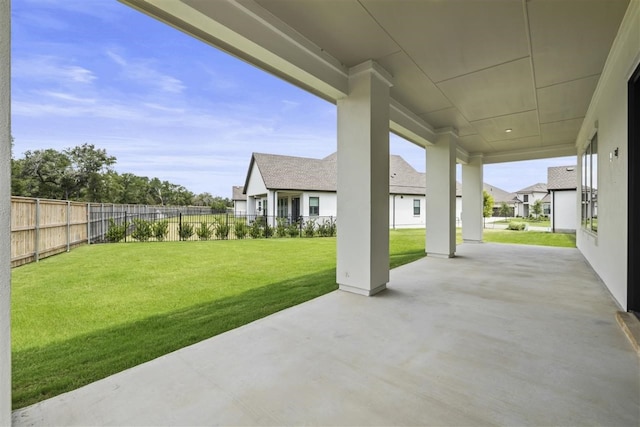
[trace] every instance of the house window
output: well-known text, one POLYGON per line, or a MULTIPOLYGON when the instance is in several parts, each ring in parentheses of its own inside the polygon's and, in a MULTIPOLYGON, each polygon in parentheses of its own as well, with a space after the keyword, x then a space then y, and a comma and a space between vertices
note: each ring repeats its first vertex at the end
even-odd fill
POLYGON ((524 203, 528 203, 529 201, 529 196, 527 195, 523 195, 523 199, 524 203))
POLYGON ((598 182, 598 174, 597 170, 598 152, 597 133, 587 146, 582 157, 582 170, 581 185, 582 189, 581 200, 581 221, 582 227, 593 232, 597 232, 598 225, 597 222, 597 202, 598 196, 597 192, 598 182))
POLYGON ((260 212, 262 211, 262 201, 260 200, 258 200, 258 206, 257 211, 260 212))
POLYGON ((420 214, 420 200, 418 199, 414 199, 413 202, 413 212, 414 216, 419 216, 420 214))
POLYGON ((309 197, 309 216, 319 216, 319 197, 309 197))
POLYGON ((288 199, 286 198, 282 198, 278 199, 278 204, 277 208, 278 212, 278 217, 284 218, 288 216, 288 199))

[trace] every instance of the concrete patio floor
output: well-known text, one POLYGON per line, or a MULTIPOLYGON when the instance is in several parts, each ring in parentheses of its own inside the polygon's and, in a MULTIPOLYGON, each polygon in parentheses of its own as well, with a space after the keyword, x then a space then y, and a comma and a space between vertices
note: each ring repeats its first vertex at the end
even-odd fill
POLYGON ((466 244, 458 247, 456 259, 426 258, 392 271, 389 290, 370 298, 337 291, 57 397, 14 412, 14 425, 468 425, 585 425, 638 426, 640 422, 640 365, 638 357, 615 321, 617 306, 576 249, 490 244, 466 244))

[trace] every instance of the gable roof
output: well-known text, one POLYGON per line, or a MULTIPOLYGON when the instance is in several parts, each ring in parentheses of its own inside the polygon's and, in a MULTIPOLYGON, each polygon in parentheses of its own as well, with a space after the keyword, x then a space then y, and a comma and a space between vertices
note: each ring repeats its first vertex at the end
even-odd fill
POLYGON ((244 194, 244 187, 242 186, 232 186, 232 200, 235 201, 241 201, 246 200, 246 196, 244 194))
POLYGON ((547 184, 545 183, 536 183, 536 184, 529 186, 518 191, 515 192, 518 193, 526 193, 541 192, 546 193, 547 191, 547 184))
MULTIPOLYGON (((318 159, 271 154, 259 153, 253 153, 246 179, 244 189, 248 186, 249 175, 256 164, 266 188, 270 190, 326 191, 337 192, 337 152, 322 159, 318 159)), ((399 155, 390 155, 390 194, 406 194, 425 195, 425 174, 417 171, 399 155)))
MULTIPOLYGON (((510 193, 504 190, 492 185, 485 182, 483 185, 483 190, 486 191, 494 197, 494 203, 503 203, 501 202, 509 203, 513 202, 516 196, 514 193, 510 193)), ((456 180, 456 197, 462 197, 462 184, 456 180)))
POLYGON ((577 171, 575 165, 568 166, 548 167, 548 177, 547 181, 548 185, 548 190, 573 190, 577 189, 577 171))

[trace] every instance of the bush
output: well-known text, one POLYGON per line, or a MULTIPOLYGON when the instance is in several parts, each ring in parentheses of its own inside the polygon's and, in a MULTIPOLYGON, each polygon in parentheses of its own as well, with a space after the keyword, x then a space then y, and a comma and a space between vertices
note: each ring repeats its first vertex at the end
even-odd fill
POLYGON ((132 237, 139 241, 145 242, 149 240, 153 234, 152 231, 152 227, 150 222, 146 220, 135 218, 137 219, 133 219, 133 223, 135 228, 131 234, 132 237))
POLYGON ((305 237, 313 237, 315 233, 315 231, 316 225, 315 220, 310 219, 304 223, 304 225, 303 229, 305 237))
POLYGON ((182 240, 187 240, 193 236, 194 232, 194 228, 192 224, 188 223, 180 223, 178 229, 178 233, 181 241, 182 240))
POLYGON ((291 237, 298 237, 300 234, 300 222, 296 221, 288 225, 287 230, 287 234, 291 237))
POLYGON ((287 220, 286 218, 279 217, 277 220, 276 231, 276 235, 279 237, 286 237, 287 233, 287 220))
POLYGON ((265 223, 263 233, 266 238, 273 236, 274 227, 271 226, 267 223, 265 223))
POLYGON ((254 239, 260 238, 262 235, 262 228, 258 219, 257 219, 252 222, 250 227, 249 228, 249 235, 254 239))
POLYGON ((163 221, 158 221, 152 224, 152 235, 159 241, 163 241, 166 237, 168 235, 169 223, 167 220, 161 220, 163 221))
POLYGON ((235 235, 237 239, 243 239, 246 237, 248 232, 248 228, 244 220, 240 220, 234 224, 234 229, 235 235))
POLYGON ((200 225, 196 231, 196 233, 200 240, 208 240, 213 234, 213 230, 211 226, 205 222, 201 222, 200 225))
POLYGON ((128 226, 127 222, 123 222, 125 224, 117 225, 112 217, 109 220, 109 228, 105 235, 106 240, 110 242, 118 242, 124 239, 126 235, 126 231, 128 226))
POLYGON ((227 239, 229 234, 230 228, 228 224, 220 222, 217 222, 215 230, 216 236, 217 238, 222 239, 227 239))
POLYGON ((518 222, 512 221, 508 223, 507 230, 521 231, 525 230, 526 226, 526 224, 522 222, 518 222))
POLYGON ((334 218, 329 218, 331 219, 325 220, 320 224, 319 224, 317 228, 318 234, 322 237, 331 237, 335 236, 336 232, 336 224, 334 218))

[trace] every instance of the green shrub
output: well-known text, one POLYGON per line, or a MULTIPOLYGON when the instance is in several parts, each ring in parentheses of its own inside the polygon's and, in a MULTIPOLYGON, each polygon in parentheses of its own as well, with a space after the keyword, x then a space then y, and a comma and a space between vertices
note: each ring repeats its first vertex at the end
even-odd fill
POLYGON ((180 240, 187 240, 193 236, 194 232, 194 228, 192 224, 188 223, 180 223, 178 227, 178 235, 179 233, 180 240))
POLYGON ((259 220, 256 218, 251 224, 249 228, 249 235, 254 239, 260 238, 262 235, 262 228, 259 220))
POLYGON ((236 238, 239 239, 243 239, 247 236, 248 232, 248 228, 244 220, 240 220, 234 223, 234 230, 236 238))
POLYGON ((151 238, 152 234, 152 227, 150 221, 145 220, 136 218, 132 220, 135 228, 131 234, 132 237, 139 241, 147 242, 151 238))
POLYGON ((331 237, 335 236, 336 232, 336 224, 334 218, 329 218, 331 219, 325 220, 320 224, 318 224, 317 230, 319 235, 322 237, 331 237))
POLYGON ((525 230, 526 226, 526 223, 520 222, 510 221, 507 227, 507 230, 521 231, 525 230))
POLYGON ((276 235, 279 237, 286 237, 287 233, 287 218, 283 218, 279 217, 277 220, 276 231, 276 235))
POLYGON ((128 226, 127 222, 122 223, 124 224, 118 225, 116 224, 113 218, 109 218, 109 228, 105 235, 106 240, 110 242, 118 242, 124 239, 126 235, 126 231, 128 226))
POLYGON ((153 223, 151 227, 152 229, 152 233, 153 237, 155 237, 157 241, 164 241, 164 240, 168 234, 169 228, 169 224, 168 220, 158 221, 153 223))
POLYGON ((305 237, 313 237, 315 233, 316 225, 315 220, 309 219, 304 224, 303 229, 305 237))
POLYGON ((199 227, 196 230, 196 234, 199 238, 201 240, 208 240, 213 234, 213 230, 211 226, 205 222, 201 222, 199 227))
POLYGON ((291 237, 298 237, 300 234, 300 222, 296 221, 288 225, 287 230, 287 234, 291 237))
POLYGON ((220 222, 218 222, 215 229, 216 237, 220 239, 227 239, 229 234, 230 228, 228 224, 220 222))

